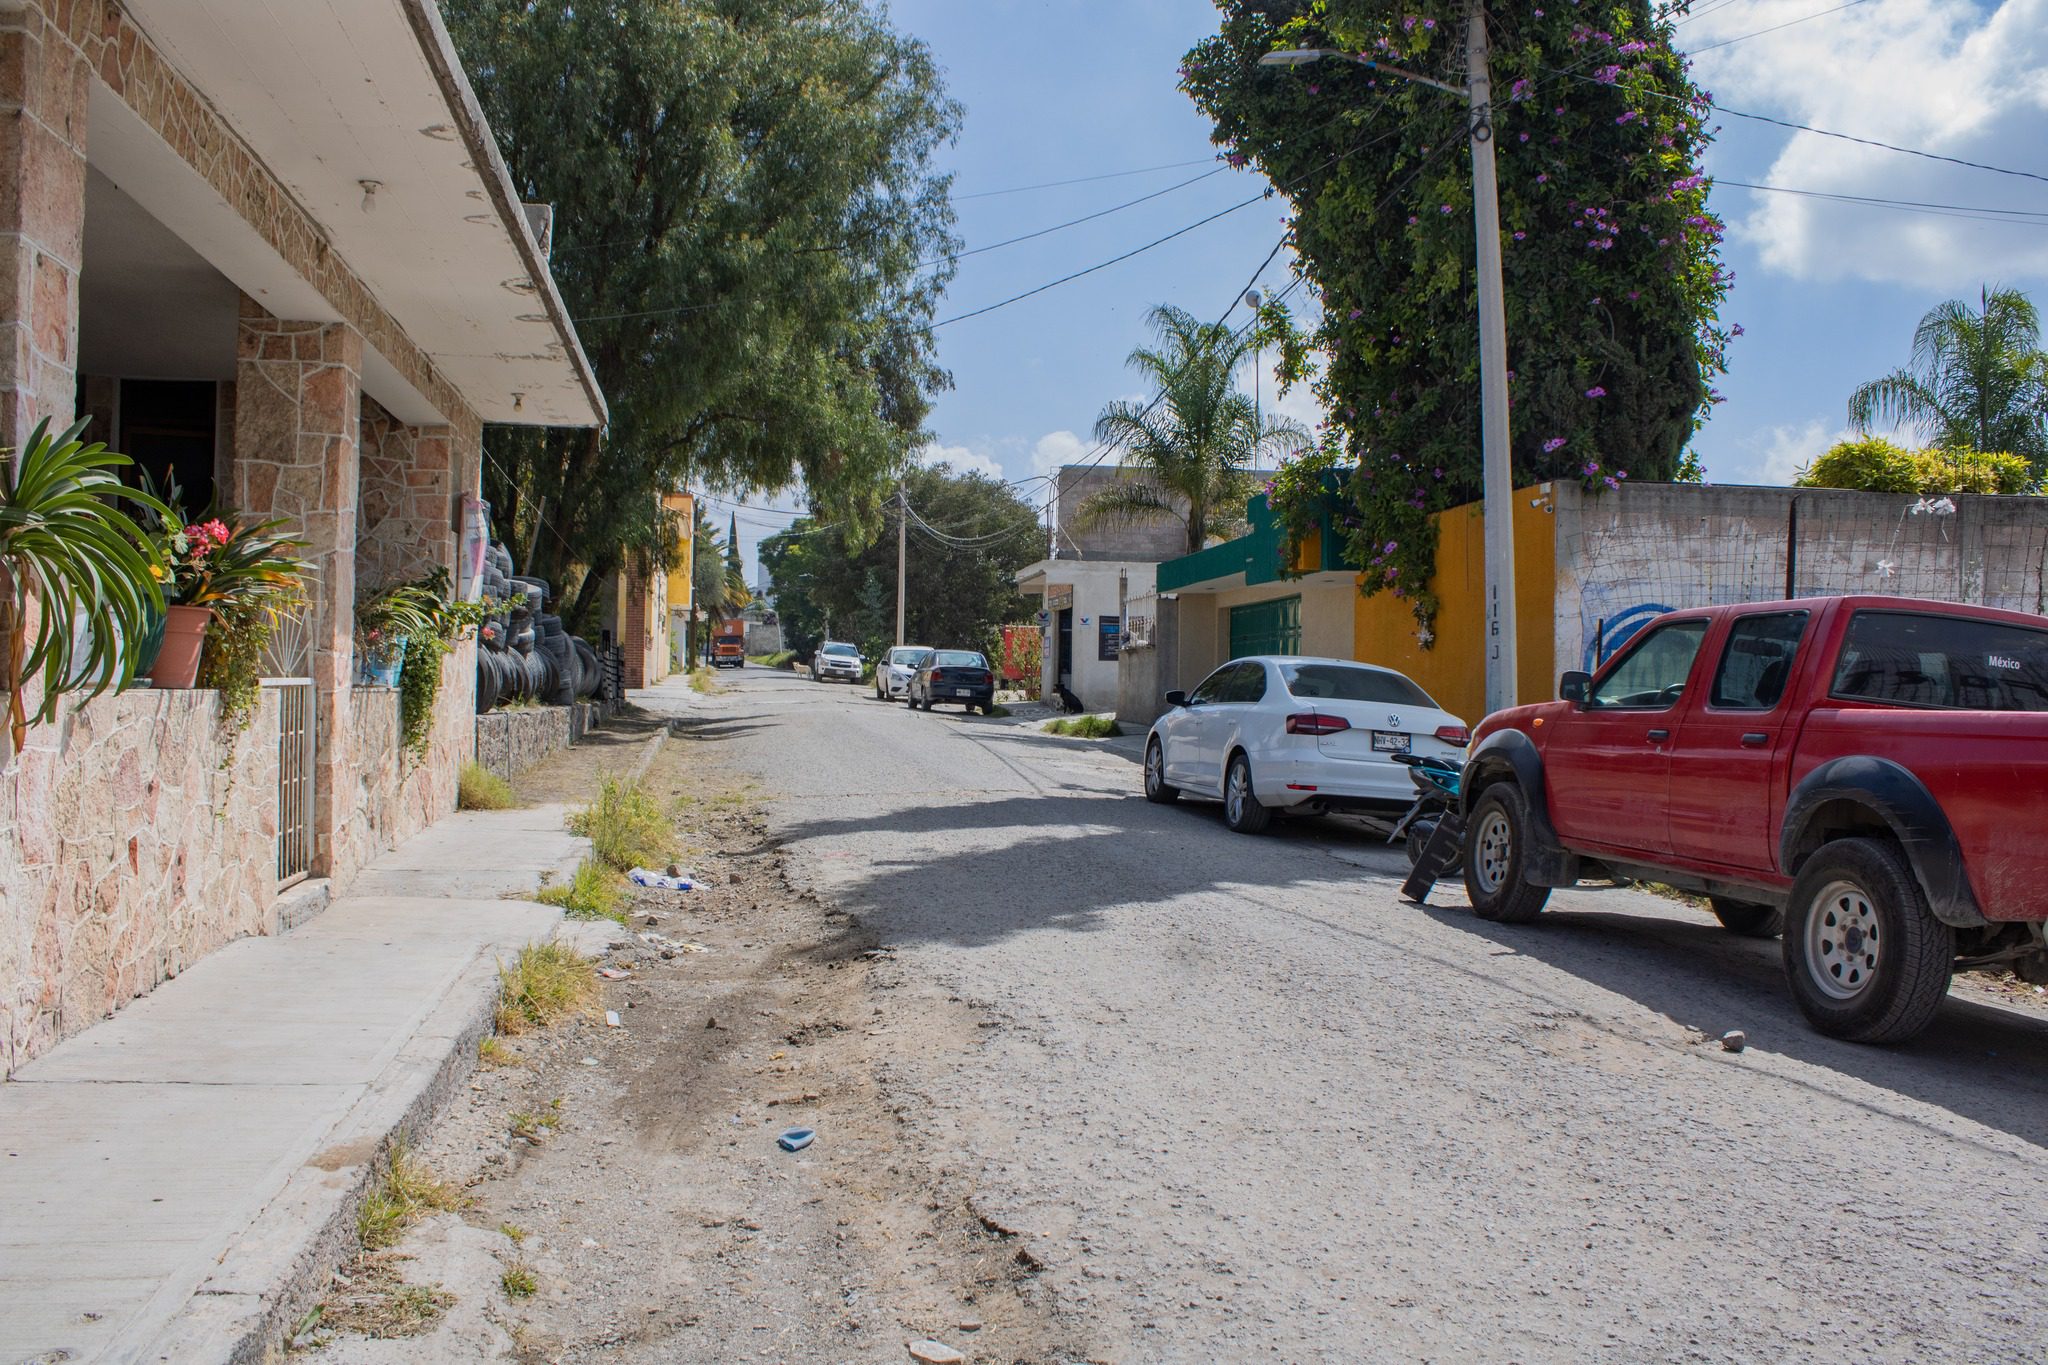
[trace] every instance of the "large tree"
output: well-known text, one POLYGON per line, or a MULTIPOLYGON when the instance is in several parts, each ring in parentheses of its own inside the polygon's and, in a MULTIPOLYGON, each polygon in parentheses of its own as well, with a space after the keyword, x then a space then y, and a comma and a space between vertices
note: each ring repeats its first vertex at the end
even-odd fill
MULTIPOLYGON (((1256 163, 1293 202, 1292 238, 1300 270, 1321 301, 1319 393, 1336 420, 1319 460, 1299 461, 1275 491, 1278 504, 1319 494, 1325 469, 1353 465, 1354 546, 1372 587, 1410 594, 1425 626, 1433 613, 1431 512, 1477 497, 1482 488, 1474 227, 1466 103, 1454 95, 1332 59, 1302 68, 1259 67, 1259 56, 1279 48, 1326 47, 1378 58, 1457 85, 1464 82, 1465 0, 1220 0, 1222 30, 1189 53, 1183 81, 1232 158, 1256 163)), ((1709 402, 1728 336, 1714 320, 1729 279, 1717 261, 1721 226, 1705 207, 1706 104, 1671 47, 1671 28, 1647 0, 1562 1, 1545 7, 1492 3, 1492 137, 1497 150, 1513 421, 1512 462, 1517 480, 1673 478, 1709 402)))
POLYGON ((1312 445, 1308 432, 1293 420, 1262 417, 1252 399, 1238 390, 1235 379, 1242 363, 1253 354, 1254 334, 1203 321, 1178 308, 1163 304, 1149 316, 1161 344, 1134 349, 1128 361, 1159 394, 1150 401, 1115 400, 1107 406, 1096 424, 1094 436, 1140 476, 1114 484, 1088 499, 1080 508, 1080 525, 1118 525, 1166 517, 1183 522, 1187 553, 1199 552, 1214 534, 1233 530, 1240 521, 1253 470, 1265 462, 1303 453, 1312 445))
MULTIPOLYGON (((1001 625, 1026 619, 1031 608, 1015 586, 1014 573, 1044 555, 1045 535, 1036 509, 1009 486, 985 475, 956 473, 946 468, 912 467, 904 478, 904 494, 911 514, 907 547, 906 631, 910 643, 991 651, 1001 625)), ((893 534, 862 543, 849 538, 843 526, 809 517, 761 543, 761 561, 772 582, 786 647, 805 654, 826 637, 859 643, 870 657, 894 642, 897 547, 893 534)))
POLYGON ((1859 430, 1867 432, 1875 422, 1907 425, 1940 447, 1964 451, 2013 454, 2024 458, 2038 475, 2048 468, 2048 353, 2042 352, 2039 315, 2029 297, 2016 291, 1985 286, 1976 312, 1963 300, 1950 300, 1925 313, 1915 330, 1910 366, 1859 386, 1849 399, 1849 417, 1859 430))
POLYGON ((487 476, 499 533, 510 543, 535 545, 529 571, 562 585, 582 575, 571 618, 586 615, 600 581, 630 551, 669 552, 657 508, 660 492, 691 485, 727 491, 802 483, 857 534, 876 528, 881 500, 917 439, 932 393, 945 385, 927 326, 955 248, 947 183, 931 161, 959 119, 924 44, 893 31, 884 13, 857 0, 443 0, 443 10, 522 197, 556 205, 553 271, 612 409, 608 432, 492 432, 487 476))

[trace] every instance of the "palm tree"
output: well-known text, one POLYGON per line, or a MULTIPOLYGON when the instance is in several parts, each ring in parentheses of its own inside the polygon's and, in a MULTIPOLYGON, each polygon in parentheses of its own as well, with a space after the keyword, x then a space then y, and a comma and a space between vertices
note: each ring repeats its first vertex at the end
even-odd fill
MULTIPOLYGON (((719 533, 708 518, 702 499, 693 501, 692 562, 692 609, 690 649, 692 660, 707 644, 696 639, 696 622, 700 617, 708 624, 736 615, 752 601, 737 558, 721 541, 719 533)), ((736 515, 732 527, 736 534, 736 515)))
POLYGON ((1220 324, 1202 322, 1180 308, 1162 304, 1149 315, 1161 344, 1132 351, 1129 361, 1161 394, 1153 403, 1111 402, 1094 427, 1096 440, 1142 471, 1141 477, 1113 485, 1086 500, 1077 518, 1077 526, 1119 526, 1168 516, 1185 524, 1187 553, 1201 551, 1213 536, 1236 526, 1251 485, 1250 471, 1266 459, 1279 460, 1311 446, 1308 430, 1290 419, 1262 418, 1252 399, 1236 390, 1236 372, 1253 349, 1253 339, 1220 324))
POLYGON ((1947 301, 1925 314, 1916 328, 1910 366, 1860 386, 1849 398, 1849 420, 1864 432, 1877 422, 1911 426, 1936 446, 1984 452, 2006 452, 2022 456, 2040 472, 2048 463, 2048 356, 2040 348, 2040 321, 2035 307, 2023 293, 1985 287, 1980 294, 1980 309, 1974 312, 1961 300, 1947 301))

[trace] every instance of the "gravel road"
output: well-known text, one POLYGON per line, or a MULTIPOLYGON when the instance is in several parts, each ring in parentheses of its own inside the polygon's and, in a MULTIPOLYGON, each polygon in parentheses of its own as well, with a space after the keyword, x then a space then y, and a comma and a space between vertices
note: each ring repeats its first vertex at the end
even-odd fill
POLYGON ((1139 798, 1135 747, 1056 739, 1018 721, 911 712, 858 691, 749 669, 716 697, 689 699, 687 726, 759 781, 791 867, 896 952, 876 976, 957 996, 979 1019, 977 1046, 928 1050, 908 1031, 881 1064, 882 1087, 926 1161, 1041 1262, 1058 1334, 1103 1361, 1446 1359, 1452 1360, 2039 1360, 2048 1329, 2042 1224, 2048 1216, 2048 1022, 1960 987, 1925 1038, 1896 1051, 1839 1044, 1809 1032, 1781 986, 1776 945, 1729 937, 1705 913, 1629 890, 1579 889, 1528 928, 1477 922, 1454 889, 1426 910, 1398 901, 1399 857, 1359 826, 1319 820, 1236 837, 1208 804, 1154 807, 1139 798), (1714 1040, 1745 1029, 1750 1050, 1729 1055, 1714 1040))

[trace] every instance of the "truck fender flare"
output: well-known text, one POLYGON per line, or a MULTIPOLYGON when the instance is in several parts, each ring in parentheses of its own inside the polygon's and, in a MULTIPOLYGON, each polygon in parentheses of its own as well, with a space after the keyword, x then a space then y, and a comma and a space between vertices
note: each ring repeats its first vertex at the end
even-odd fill
POLYGON ((1898 841, 1938 920, 1955 928, 1973 928, 1988 923, 1968 881, 1961 847, 1943 810, 1922 782, 1908 769, 1891 759, 1861 755, 1836 758, 1816 767, 1795 786, 1788 799, 1780 835, 1780 866, 1785 875, 1796 877, 1801 865, 1827 841, 1824 812, 1845 802, 1879 819, 1898 841))
POLYGON ((1502 780, 1513 780, 1522 792, 1530 821, 1529 846, 1524 862, 1524 881, 1540 886, 1572 886, 1579 878, 1579 859, 1562 848, 1549 815, 1541 755, 1527 734, 1515 729, 1502 729, 1488 736, 1475 747, 1467 761, 1460 788, 1462 815, 1469 820, 1473 807, 1486 787, 1502 780))

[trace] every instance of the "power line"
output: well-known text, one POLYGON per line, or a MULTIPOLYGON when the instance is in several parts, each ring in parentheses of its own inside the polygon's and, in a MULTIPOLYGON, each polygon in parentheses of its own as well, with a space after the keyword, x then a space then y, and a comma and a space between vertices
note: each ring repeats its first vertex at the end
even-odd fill
POLYGON ((1867 0, 1847 0, 1847 2, 1834 7, 1749 33, 1690 49, 1689 55, 1695 55, 1772 33, 1816 19, 1826 17, 1863 4, 1867 0))
POLYGON ((951 196, 953 202, 959 202, 1120 178, 1209 163, 1213 158, 1205 158, 1161 164, 1154 166, 994 190, 951 196))
MULTIPOLYGON (((1699 103, 1716 110, 1723 115, 1759 122, 1910 156, 2018 178, 2023 178, 2048 183, 2048 175, 1993 165, 1820 128, 1776 117, 1736 109, 1702 98, 1699 103)), ((1545 67, 1548 73, 1611 89, 1618 88, 1607 82, 1569 70, 1545 67)), ((1696 102, 1660 91, 1646 90, 1643 94, 1675 103, 1688 104, 1696 102)))
POLYGON ((1924 201, 1910 201, 1758 184, 1716 178, 1715 185, 1851 204, 1879 207, 2027 226, 2039 225, 2048 226, 2048 211, 1992 208, 1983 206, 1966 206, 1924 201))
POLYGON ((920 262, 915 268, 920 269, 952 262, 1040 237, 1107 216, 1163 196, 1210 178, 1232 168, 1218 165, 1205 173, 1137 198, 1070 220, 1001 241, 920 262))
POLYGON ((1672 21, 1674 29, 1687 23, 1715 12, 1737 2, 1737 0, 1714 0, 1703 8, 1693 11, 1677 19, 1672 21))

